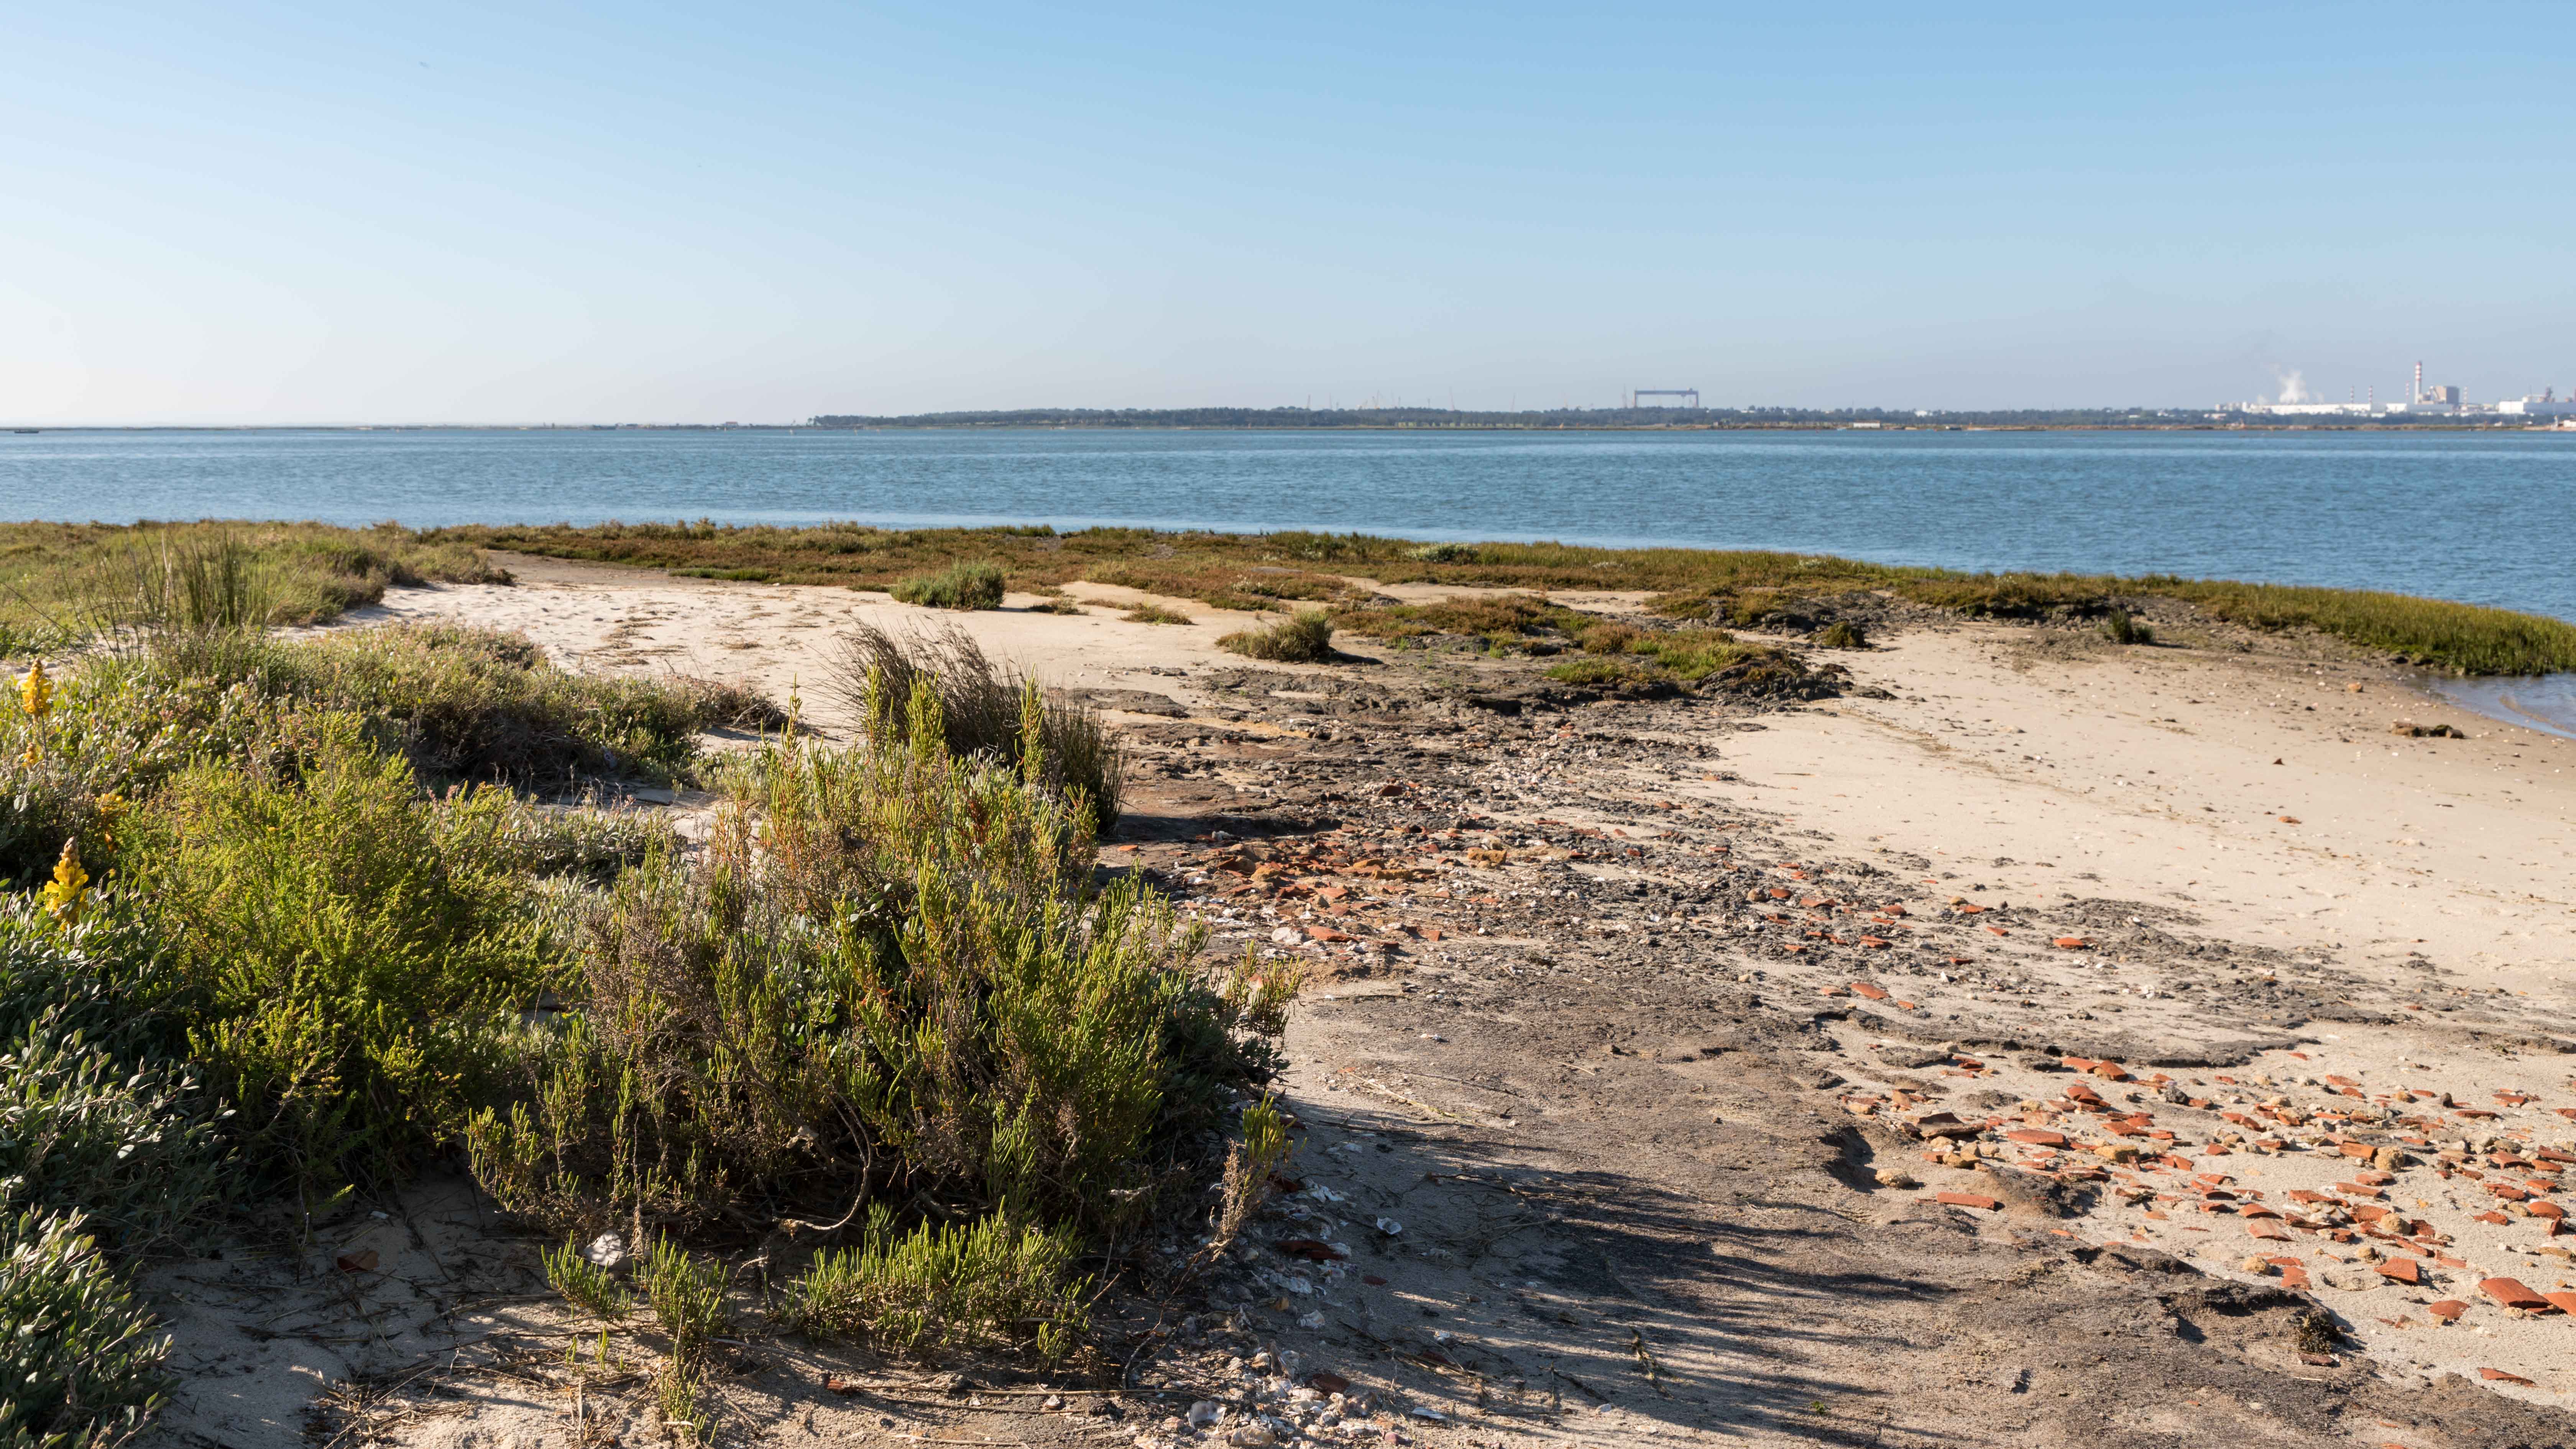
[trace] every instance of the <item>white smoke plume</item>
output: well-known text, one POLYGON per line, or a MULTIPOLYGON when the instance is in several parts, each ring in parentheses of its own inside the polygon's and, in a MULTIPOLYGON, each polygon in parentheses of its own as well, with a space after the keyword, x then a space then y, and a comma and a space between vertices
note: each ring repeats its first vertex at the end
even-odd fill
POLYGON ((2304 385, 2302 373, 2294 369, 2284 372, 2276 370, 2276 380, 2280 386, 2280 393, 2275 402, 2291 404, 2318 401, 2316 397, 2308 392, 2304 385))

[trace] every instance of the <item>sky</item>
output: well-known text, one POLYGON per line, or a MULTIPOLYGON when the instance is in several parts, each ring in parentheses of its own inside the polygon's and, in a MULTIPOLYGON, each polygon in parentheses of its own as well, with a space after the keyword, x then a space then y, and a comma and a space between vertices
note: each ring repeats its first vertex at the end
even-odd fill
POLYGON ((812 415, 1045 406, 1611 406, 1630 388, 1697 387, 1711 406, 2196 406, 2279 394, 2290 375, 2315 396, 2401 396, 2415 361, 2480 401, 2576 384, 2576 60, 2562 7, 2485 5, 1843 6, 1419 4, 1193 5, 285 5, 20 4, 0 15, 0 419, 13 423, 789 422, 812 415))

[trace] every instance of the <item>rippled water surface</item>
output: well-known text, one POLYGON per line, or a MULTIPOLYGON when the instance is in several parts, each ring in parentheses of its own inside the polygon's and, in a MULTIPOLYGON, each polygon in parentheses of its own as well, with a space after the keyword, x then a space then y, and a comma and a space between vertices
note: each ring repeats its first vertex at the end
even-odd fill
POLYGON ((1431 538, 1549 538, 1598 543, 1770 547, 1974 569, 2021 568, 2157 572, 2392 589, 2576 616, 2576 436, 2387 436, 2080 433, 1250 433, 1031 431, 969 433, 462 431, 81 432, 0 434, 0 517, 111 520, 221 516, 408 523, 641 520, 1115 523, 1368 531, 1431 538))

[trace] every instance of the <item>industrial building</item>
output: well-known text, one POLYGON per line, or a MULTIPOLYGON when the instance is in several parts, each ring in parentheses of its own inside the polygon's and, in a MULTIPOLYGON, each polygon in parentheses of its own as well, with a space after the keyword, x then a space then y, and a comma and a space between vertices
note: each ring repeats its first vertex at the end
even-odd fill
POLYGON ((2576 396, 2558 398, 2553 388, 2519 398, 2484 404, 2466 402, 2458 385, 2425 384, 2421 361, 2415 364, 2410 398, 2402 402, 2355 401, 2331 402, 2296 396, 2296 374, 2292 374, 2283 401, 2254 401, 2222 405, 2220 411, 2262 416, 2339 416, 2369 418, 2475 417, 2576 418, 2576 396))

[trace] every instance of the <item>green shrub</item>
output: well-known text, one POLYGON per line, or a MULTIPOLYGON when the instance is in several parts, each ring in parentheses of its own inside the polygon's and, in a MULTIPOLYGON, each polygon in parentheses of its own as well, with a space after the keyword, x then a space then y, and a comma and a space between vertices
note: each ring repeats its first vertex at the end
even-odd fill
POLYGON ((111 680, 151 691, 240 687, 253 697, 305 709, 349 711, 382 723, 420 771, 429 775, 539 781, 595 770, 663 779, 682 773, 696 757, 696 733, 714 724, 784 721, 773 707, 742 690, 701 681, 649 681, 576 674, 554 667, 524 635, 449 625, 388 625, 297 642, 242 635, 178 636, 162 640, 136 658, 104 664, 111 680))
POLYGON ((138 1070, 184 1053, 186 1034, 180 1007, 189 991, 183 975, 161 937, 142 916, 130 891, 95 888, 88 896, 78 923, 67 929, 44 913, 31 895, 0 898, 0 1040, 18 1040, 43 1023, 56 1032, 77 1033, 92 1046, 110 1053, 125 1070, 138 1070))
POLYGON ((895 581, 890 591, 898 601, 919 606, 958 610, 997 610, 1004 600, 1005 572, 995 565, 982 563, 959 563, 933 573, 914 574, 895 581))
POLYGON ((672 1358, 693 1365, 704 1362, 713 1339, 723 1332, 728 1322, 723 1290, 724 1270, 718 1262, 694 1255, 668 1239, 656 1237, 636 1259, 635 1282, 669 1340, 672 1358))
POLYGON ((898 1233, 892 1211, 880 1203, 871 1208, 862 1247, 819 1254, 806 1271, 790 1283, 775 1316, 784 1326, 816 1338, 860 1340, 892 1354, 911 1355, 930 1347, 1031 1348, 1049 1362, 1064 1357, 1088 1326, 1083 1301, 1091 1283, 1070 1276, 1078 1246, 1069 1235, 991 1214, 971 1224, 920 1224, 909 1234, 898 1233))
POLYGON ((2152 644, 2155 638, 2150 626, 2123 609, 2114 609, 2105 618, 2100 626, 2103 636, 2122 646, 2152 644))
POLYGON ((655 1378, 656 1401, 664 1423, 683 1443, 703 1444, 711 1440, 714 1424, 713 1406, 704 1397, 704 1380, 713 1341, 729 1323, 723 1292, 723 1268, 713 1260, 699 1258, 665 1238, 656 1238, 636 1259, 635 1280, 668 1338, 669 1351, 655 1378))
MULTIPOLYGON (((490 861, 507 869, 534 877, 569 876, 601 884, 678 842, 669 820, 659 813, 624 805, 551 806, 502 795, 501 820, 490 833, 490 861)), ((471 795, 449 795, 442 805, 470 812, 492 808, 490 800, 471 795)))
POLYGON ((540 1249, 540 1262, 549 1285, 570 1302, 594 1316, 605 1319, 619 1318, 632 1305, 629 1296, 613 1275, 584 1256, 578 1238, 569 1238, 561 1248, 540 1249))
MULTIPOLYGON (((926 687, 937 696, 946 749, 957 758, 986 757, 1014 767, 1022 761, 1024 697, 1037 687, 1031 678, 993 663, 966 632, 953 628, 900 640, 873 625, 858 624, 840 638, 827 660, 825 688, 835 701, 867 730, 886 733, 897 744, 907 737, 911 719, 909 703, 916 690, 926 687)), ((1085 800, 1094 833, 1107 834, 1118 818, 1124 775, 1124 753, 1094 710, 1057 699, 1045 704, 1037 735, 1049 788, 1085 800)))
POLYGON ((948 752, 935 694, 917 686, 907 731, 873 730, 851 751, 777 742, 727 777, 730 795, 694 868, 661 859, 623 877, 588 923, 581 954, 585 1003, 553 1041, 526 1104, 479 1117, 468 1137, 477 1173, 506 1210, 568 1230, 643 1219, 685 1229, 745 1206, 841 1217, 854 1196, 898 1192, 973 1217, 1001 1208, 1087 1232, 1142 1209, 1182 1146, 1205 1132, 1234 1092, 1276 1070, 1260 1032, 1276 1029, 1280 986, 1242 977, 1205 987, 1186 971, 1201 936, 1132 879, 1088 898, 1094 844, 1083 817, 1047 786, 1037 703, 1025 697, 1021 767, 948 752))
POLYGON ((224 1193, 224 1165, 209 1122, 214 1110, 186 1076, 151 1068, 130 1071, 107 1051, 85 1041, 79 1030, 63 1028, 61 1007, 35 1022, 0 1055, 0 1200, 12 1213, 29 1207, 83 1212, 109 1245, 125 1253, 147 1252, 177 1244, 224 1193))
POLYGON ((1269 661, 1311 663, 1326 662, 1338 657, 1330 642, 1335 628, 1329 616, 1322 611, 1303 611, 1293 616, 1253 629, 1224 635, 1217 641, 1220 647, 1247 657, 1269 661))
POLYGON ((0 1445, 29 1449, 106 1449, 127 1441, 149 1421, 172 1385, 162 1368, 171 1346, 166 1336, 155 1337, 153 1318, 108 1264, 78 1213, 27 1211, 0 1218, 0 1445))
POLYGON ((316 756, 298 777, 259 773, 211 762, 186 770, 136 818, 126 861, 136 888, 151 898, 184 961, 194 998, 190 1055, 240 1115, 236 1132, 259 1169, 326 1187, 350 1171, 388 1177, 462 1124, 468 1107, 511 1057, 508 1022, 544 985, 548 969, 524 894, 491 842, 506 827, 507 796, 492 790, 440 804, 421 799, 409 765, 368 745, 353 718, 338 715, 323 723, 316 756))
POLYGON ((1815 634, 1814 641, 1820 647, 1840 649, 1861 649, 1869 647, 1865 632, 1861 624, 1848 620, 1836 620, 1815 634))

